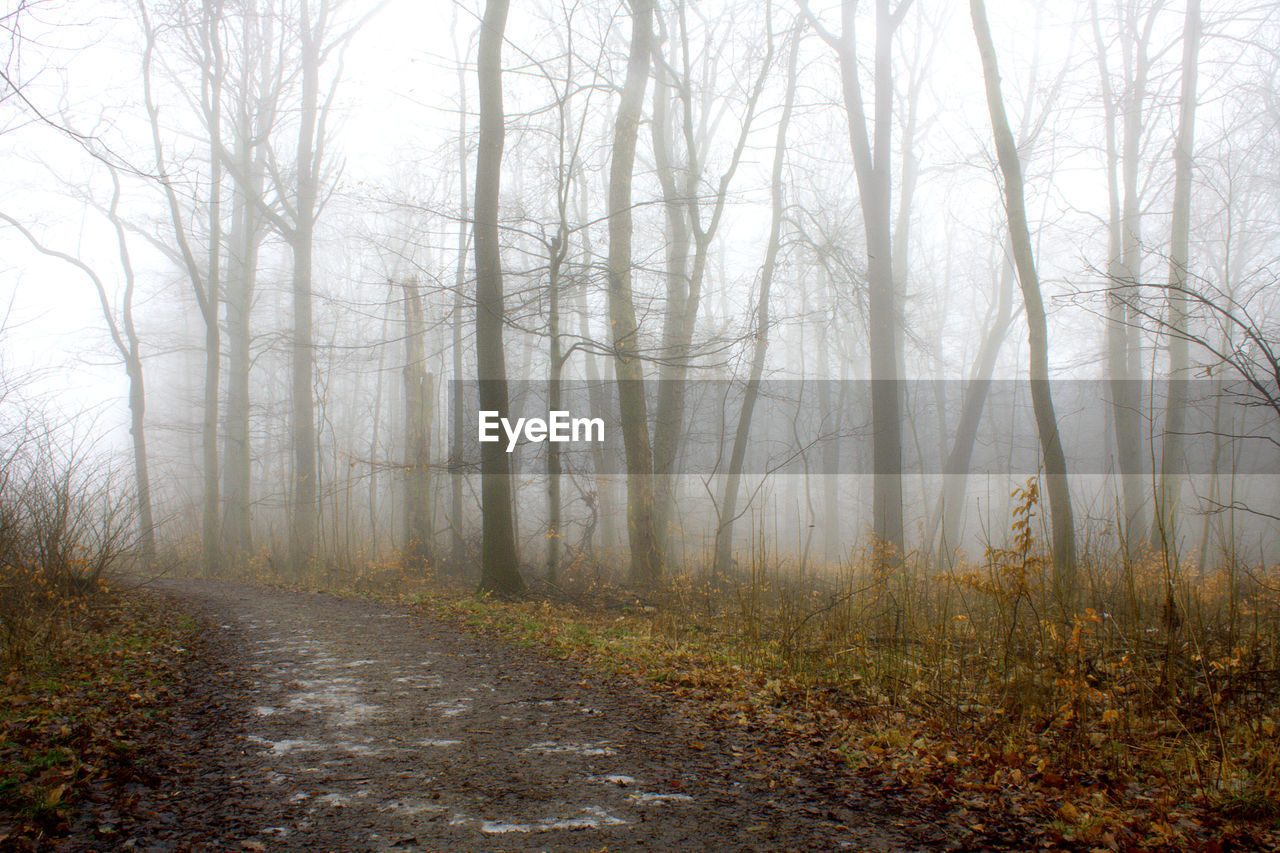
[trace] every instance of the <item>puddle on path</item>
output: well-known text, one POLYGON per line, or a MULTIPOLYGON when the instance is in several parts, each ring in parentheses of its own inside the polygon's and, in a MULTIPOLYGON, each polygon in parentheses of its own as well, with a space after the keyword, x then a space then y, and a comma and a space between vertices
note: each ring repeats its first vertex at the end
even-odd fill
POLYGON ((693 797, 683 794, 673 794, 643 793, 630 794, 629 800, 639 804, 660 804, 676 802, 693 802, 693 797))
POLYGON ((638 783, 637 779, 628 775, 618 774, 610 774, 608 775, 588 777, 588 781, 612 785, 619 787, 626 787, 634 785, 638 783))
POLYGON ((576 816, 549 818, 533 823, 511 823, 503 821, 472 818, 462 814, 457 814, 449 820, 449 826, 474 826, 482 833, 488 835, 515 833, 533 833, 562 830, 577 830, 628 825, 628 821, 614 815, 604 808, 596 806, 588 806, 582 808, 576 816))
POLYGON ((548 741, 535 743, 523 748, 521 752, 536 754, 546 754, 565 753, 586 756, 611 756, 617 753, 616 749, 606 742, 592 743, 580 743, 548 741))

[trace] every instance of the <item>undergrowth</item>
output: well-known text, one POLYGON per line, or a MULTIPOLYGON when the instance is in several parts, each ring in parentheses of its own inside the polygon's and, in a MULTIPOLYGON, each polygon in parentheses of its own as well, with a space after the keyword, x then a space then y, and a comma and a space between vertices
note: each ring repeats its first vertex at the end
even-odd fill
MULTIPOLYGON (((135 762, 142 740, 153 735, 158 719, 164 716, 171 686, 177 679, 183 643, 195 627, 166 613, 152 601, 119 597, 106 589, 84 601, 75 618, 67 621, 54 645, 44 648, 42 654, 6 671, 0 684, 0 850, 39 850, 69 830, 75 802, 87 787, 99 781, 116 783, 149 777, 135 762)), ((112 826, 97 827, 100 842, 110 847, 112 826)))
MULTIPOLYGON (((130 497, 116 487, 112 471, 88 464, 76 445, 30 413, 13 421, 7 408, 0 413, 0 850, 40 850, 67 831, 75 800, 94 780, 127 778, 137 771, 131 759, 140 737, 149 736, 176 673, 182 639, 192 629, 151 603, 121 596, 107 586, 109 579, 132 566, 135 529, 130 497)), ((110 848, 109 828, 100 840, 110 848)), ((6 390, 0 374, 0 402, 6 390)))

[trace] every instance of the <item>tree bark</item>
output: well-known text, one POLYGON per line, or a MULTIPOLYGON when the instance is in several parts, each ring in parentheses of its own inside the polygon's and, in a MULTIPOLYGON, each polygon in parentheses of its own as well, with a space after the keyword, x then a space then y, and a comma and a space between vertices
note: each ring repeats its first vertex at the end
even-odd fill
POLYGON ((653 465, 638 339, 639 334, 632 292, 632 183, 639 124, 651 58, 653 6, 652 0, 633 0, 631 12, 632 29, 627 70, 615 123, 610 168, 608 223, 609 241, 608 264, 608 293, 621 422, 627 467, 628 531, 631 553, 630 578, 633 583, 652 587, 661 577, 662 563, 654 525, 653 465))
MULTIPOLYGON (((504 301, 498 226, 500 172, 504 143, 504 117, 501 75, 501 51, 509 4, 508 0, 487 0, 479 38, 478 77, 480 108, 480 133, 476 172, 474 241, 476 270, 476 334, 480 411, 496 411, 502 419, 510 414, 503 343, 504 301)), ((524 582, 519 572, 513 517, 510 459, 502 442, 482 443, 482 516, 483 532, 480 589, 501 595, 518 595, 524 591, 524 582)))

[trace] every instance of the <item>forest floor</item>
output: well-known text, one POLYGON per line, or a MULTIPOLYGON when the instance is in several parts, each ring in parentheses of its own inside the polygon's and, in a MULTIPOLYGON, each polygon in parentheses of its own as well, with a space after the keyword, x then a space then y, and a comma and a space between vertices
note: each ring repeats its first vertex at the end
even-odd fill
POLYGON ((781 749, 777 736, 710 724, 691 704, 655 694, 643 684, 436 622, 405 606, 328 595, 171 579, 152 590, 161 606, 179 608, 196 621, 165 719, 133 757, 139 768, 122 779, 106 777, 89 782, 55 850, 613 851, 634 850, 903 850, 947 848, 945 834, 928 830, 926 819, 849 785, 832 760, 781 749))
POLYGON ((716 644, 676 643, 644 627, 654 608, 591 611, 592 618, 545 599, 513 603, 421 591, 405 602, 168 578, 88 609, 84 630, 63 640, 59 668, 9 674, 0 703, 0 850, 284 851, 788 851, 1235 851, 1279 849, 1267 824, 1225 822, 1201 808, 1153 799, 1145 787, 1116 801, 1088 775, 1070 778, 975 746, 971 756, 945 733, 914 725, 901 714, 872 716, 858 697, 726 657, 716 644))

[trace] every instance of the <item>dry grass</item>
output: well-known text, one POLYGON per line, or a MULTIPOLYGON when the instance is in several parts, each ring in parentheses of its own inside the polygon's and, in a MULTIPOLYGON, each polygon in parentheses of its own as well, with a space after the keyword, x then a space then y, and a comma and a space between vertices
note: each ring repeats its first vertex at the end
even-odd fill
POLYGON ((90 600, 101 592, 106 578, 130 564, 135 526, 130 495, 117 488, 112 471, 86 464, 74 444, 61 441, 54 430, 25 423, 0 435, 0 663, 13 670, 37 664, 54 650, 72 623, 86 614, 90 600))
POLYGON ((181 635, 153 602, 124 601, 107 588, 107 579, 131 565, 134 526, 129 495, 115 488, 111 472, 83 462, 74 445, 31 417, 0 431, 0 850, 47 849, 53 839, 66 833, 74 800, 91 781, 129 774, 134 736, 143 736, 153 725, 165 696, 165 684, 177 677, 174 662, 153 652, 181 635))
POLYGON ((699 569, 671 576, 661 590, 646 593, 603 585, 585 562, 569 569, 554 594, 518 604, 471 598, 458 589, 438 591, 424 601, 435 614, 520 643, 539 645, 633 673, 663 688, 694 690, 724 721, 747 725, 798 726, 842 753, 854 771, 944 802, 963 789, 997 813, 1031 814, 1051 835, 1049 841, 1124 850, 1126 843, 1185 850, 1229 840, 1244 847, 1280 828, 1280 570, 1232 566, 1209 577, 1191 579, 1159 553, 1113 562, 1086 553, 1070 609, 1052 593, 1050 561, 1037 534, 1038 493, 1031 483, 1018 492, 1008 538, 972 562, 957 558, 947 571, 935 571, 908 559, 887 561, 868 550, 797 580, 786 565, 758 559, 734 576, 714 577, 699 569), (797 717, 777 716, 787 706, 797 717))

